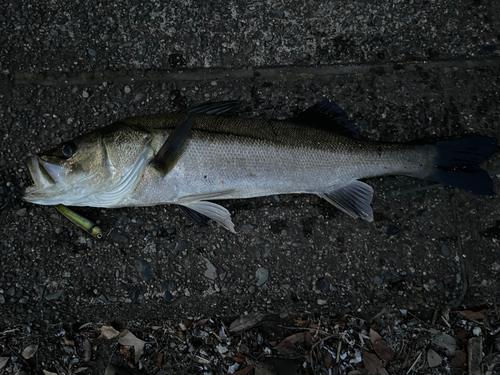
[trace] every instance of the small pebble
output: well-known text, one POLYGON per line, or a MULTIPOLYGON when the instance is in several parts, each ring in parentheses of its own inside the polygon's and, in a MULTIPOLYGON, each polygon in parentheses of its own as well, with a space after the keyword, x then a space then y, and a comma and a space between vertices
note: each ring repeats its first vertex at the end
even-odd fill
POLYGON ((330 283, 328 279, 324 277, 320 278, 316 281, 316 289, 317 289, 322 292, 325 292, 329 290, 330 288, 330 283))
POLYGON ((254 228, 251 224, 242 224, 240 227, 241 230, 246 234, 248 234, 252 232, 254 228))
POLYGON ((172 292, 176 290, 177 288, 177 283, 173 280, 166 280, 163 284, 164 287, 167 291, 172 292))
POLYGON ((187 250, 188 246, 189 246, 189 242, 186 240, 181 240, 177 246, 176 251, 179 253, 184 251, 187 250))
POLYGON ((446 257, 450 257, 451 253, 451 252, 448 246, 446 245, 448 244, 443 244, 441 247, 441 254, 446 257))
POLYGON ((133 260, 133 264, 140 277, 145 281, 148 282, 152 279, 151 266, 146 260, 133 260))
POLYGON ((89 93, 87 91, 83 91, 82 96, 84 98, 88 98, 89 97, 89 93))
POLYGON ((476 336, 480 336, 482 331, 481 332, 481 328, 478 326, 477 326, 473 328, 473 334, 476 336))
POLYGON ((142 99, 144 99, 146 95, 143 93, 139 93, 137 94, 136 94, 133 100, 134 102, 138 103, 142 101, 144 100, 142 99))
POLYGON ((89 55, 94 56, 98 55, 97 54, 97 52, 93 49, 89 49, 88 51, 89 55))
POLYGON ((129 86, 125 86, 124 88, 124 92, 127 93, 127 94, 131 92, 131 88, 129 86))
POLYGON ((211 280, 215 280, 217 277, 217 270, 215 266, 209 260, 205 258, 206 266, 207 268, 204 274, 205 276, 206 277, 211 280))
POLYGON ((269 271, 265 268, 261 267, 256 271, 255 275, 257 279, 256 284, 256 286, 260 286, 267 282, 269 277, 269 271))
POLYGON ((22 217, 26 215, 27 211, 27 209, 25 208, 21 208, 23 209, 19 209, 16 213, 16 215, 22 217))
POLYGON ((327 304, 327 301, 323 299, 318 299, 317 302, 317 304, 321 306, 327 304))

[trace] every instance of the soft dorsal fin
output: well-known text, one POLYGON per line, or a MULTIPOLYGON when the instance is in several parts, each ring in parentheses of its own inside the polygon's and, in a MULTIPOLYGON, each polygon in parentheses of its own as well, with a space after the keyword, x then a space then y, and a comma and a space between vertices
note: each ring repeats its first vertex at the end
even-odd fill
POLYGON ((317 128, 328 131, 332 131, 341 135, 359 138, 359 132, 354 122, 350 120, 346 112, 340 108, 337 104, 325 98, 322 101, 305 110, 289 120, 289 121, 300 124, 317 128))
POLYGON ((241 105, 243 101, 235 100, 230 101, 208 102, 191 107, 185 109, 179 112, 182 113, 196 114, 219 115, 226 114, 241 105))

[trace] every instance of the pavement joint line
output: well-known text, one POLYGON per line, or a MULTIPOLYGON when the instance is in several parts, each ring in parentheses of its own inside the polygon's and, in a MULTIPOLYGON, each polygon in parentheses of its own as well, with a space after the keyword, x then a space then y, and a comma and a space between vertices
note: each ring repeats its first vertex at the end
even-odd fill
POLYGON ((396 62, 381 64, 347 65, 312 67, 289 67, 291 66, 240 69, 222 68, 196 68, 178 72, 173 72, 165 70, 110 70, 104 71, 72 73, 56 72, 47 72, 35 73, 18 71, 13 73, 3 74, 0 79, 0 86, 23 85, 34 85, 64 87, 77 84, 89 86, 109 82, 119 83, 144 82, 193 81, 223 80, 232 79, 269 78, 280 79, 284 81, 292 81, 322 77, 352 74, 358 74, 375 73, 381 75, 398 71, 413 72, 447 68, 472 69, 486 67, 500 67, 500 58, 497 59, 479 59, 473 60, 469 59, 438 61, 431 62, 425 61, 407 63, 396 62))

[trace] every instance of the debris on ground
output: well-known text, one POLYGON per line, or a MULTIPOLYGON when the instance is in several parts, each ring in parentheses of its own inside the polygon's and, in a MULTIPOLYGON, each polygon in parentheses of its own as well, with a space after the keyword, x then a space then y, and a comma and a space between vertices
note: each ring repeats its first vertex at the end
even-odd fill
POLYGON ((277 316, 253 312, 237 317, 222 319, 188 317, 178 322, 169 321, 137 324, 126 328, 115 322, 107 324, 88 323, 80 325, 69 324, 65 327, 48 327, 42 330, 36 327, 3 327, 0 336, 0 374, 28 374, 35 373, 67 375, 74 374, 154 374, 158 375, 175 374, 291 375, 308 374, 348 375, 405 374, 500 374, 500 316, 497 309, 484 309, 480 311, 435 311, 432 317, 417 316, 405 310, 383 311, 369 322, 348 314, 342 317, 314 316, 302 313, 277 316))

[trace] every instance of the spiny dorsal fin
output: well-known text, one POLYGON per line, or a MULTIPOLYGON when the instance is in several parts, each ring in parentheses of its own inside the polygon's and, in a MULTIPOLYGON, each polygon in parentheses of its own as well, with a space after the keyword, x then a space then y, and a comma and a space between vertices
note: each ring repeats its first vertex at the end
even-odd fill
POLYGON ((230 101, 208 102, 191 107, 185 109, 179 112, 182 113, 189 113, 213 115, 220 115, 225 114, 230 111, 231 111, 242 104, 242 101, 236 100, 230 101))
POLYGON ((357 139, 359 138, 359 132, 353 121, 349 120, 348 114, 336 104, 325 97, 321 102, 314 105, 289 120, 291 122, 305 125, 328 131, 332 131, 341 135, 353 137, 357 139))
POLYGON ((194 122, 195 114, 190 114, 187 118, 176 127, 169 135, 152 161, 151 164, 165 175, 173 169, 185 150, 186 142, 193 123, 194 122))

